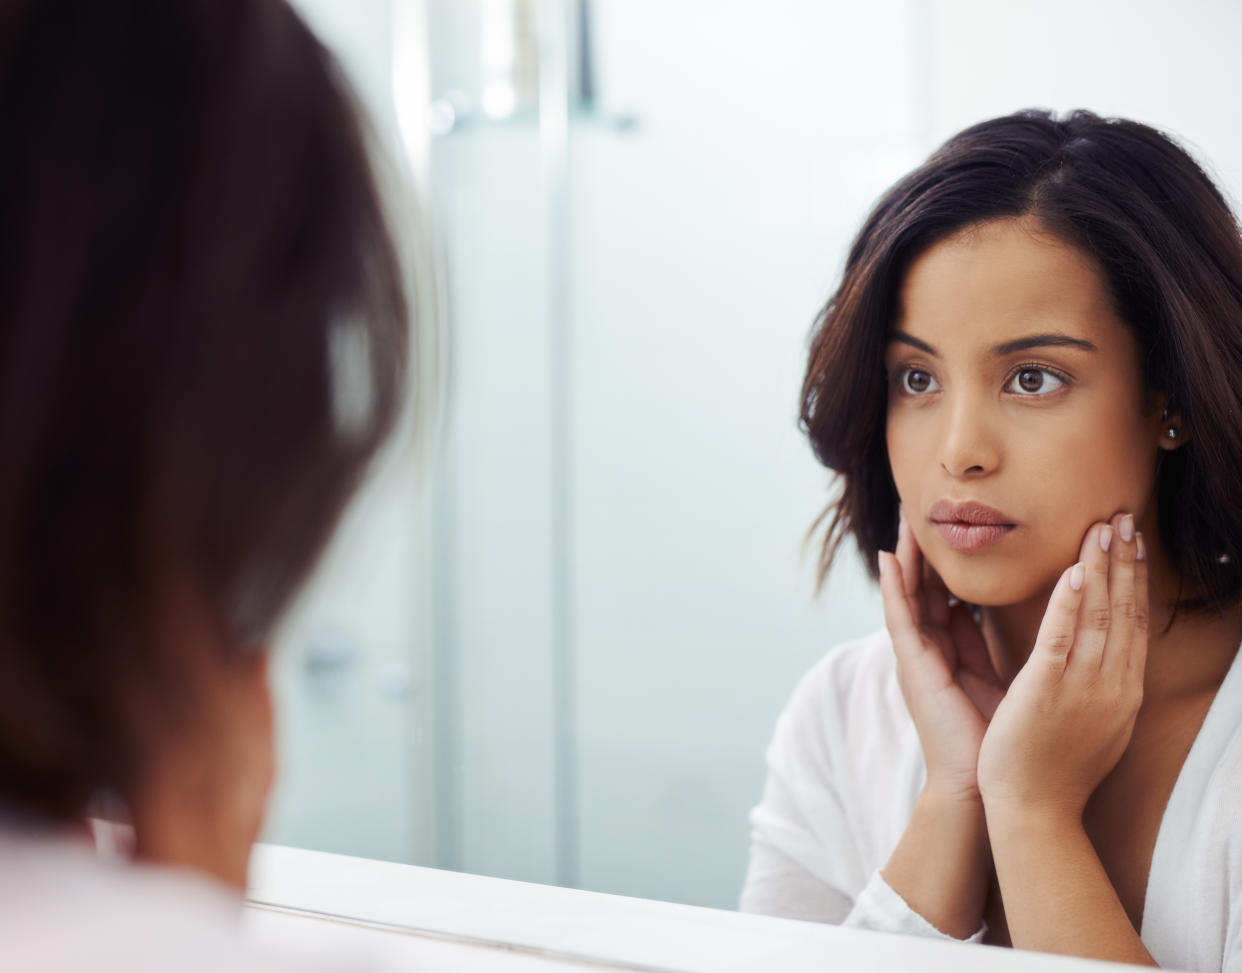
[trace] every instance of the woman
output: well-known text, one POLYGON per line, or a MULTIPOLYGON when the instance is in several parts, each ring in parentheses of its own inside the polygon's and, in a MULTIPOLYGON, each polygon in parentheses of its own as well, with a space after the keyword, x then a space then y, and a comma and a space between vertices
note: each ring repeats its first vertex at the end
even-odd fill
POLYGON ((402 274, 372 172, 358 111, 333 60, 283 0, 4 0, 0 16, 0 456, 0 950, 9 961, 37 948, 39 967, 243 968, 233 926, 272 777, 272 723, 265 657, 274 627, 313 568, 369 462, 392 428, 403 400, 408 321, 402 274), (121 806, 135 828, 134 863, 102 862, 89 846, 86 818, 101 797, 121 806))
POLYGON ((841 476, 842 492, 828 513, 821 569, 826 574, 842 539, 852 536, 883 592, 886 631, 831 652, 803 681, 777 725, 764 800, 753 813, 753 844, 742 908, 851 925, 1191 969, 1242 969, 1242 824, 1234 805, 1242 787, 1242 608, 1242 241, 1224 199, 1195 162, 1166 136, 1141 124, 1076 112, 1061 120, 1046 112, 1026 112, 978 124, 956 136, 882 197, 851 249, 841 284, 818 320, 804 386, 803 421, 818 458, 841 476))

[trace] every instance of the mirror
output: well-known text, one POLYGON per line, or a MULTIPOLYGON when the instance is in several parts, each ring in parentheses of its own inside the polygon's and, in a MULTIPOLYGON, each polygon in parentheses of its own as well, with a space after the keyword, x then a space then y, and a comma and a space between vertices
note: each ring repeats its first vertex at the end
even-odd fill
POLYGON ((376 471, 284 637, 278 658, 284 765, 266 840, 303 847, 700 905, 735 908, 746 868, 749 810, 760 797, 771 725, 801 675, 833 645, 880 627, 879 596, 848 555, 818 597, 807 531, 829 498, 830 483, 796 426, 806 338, 862 218, 881 190, 969 122, 1025 106, 1083 107, 1151 122, 1197 145, 1228 189, 1242 185, 1242 130, 1204 92, 1233 90, 1241 11, 1217 5, 1189 16, 1166 4, 953 0, 698 2, 694 0, 299 0, 297 5, 339 56, 374 118, 380 140, 416 174, 435 254, 445 326, 438 438, 429 476, 399 450, 376 471))

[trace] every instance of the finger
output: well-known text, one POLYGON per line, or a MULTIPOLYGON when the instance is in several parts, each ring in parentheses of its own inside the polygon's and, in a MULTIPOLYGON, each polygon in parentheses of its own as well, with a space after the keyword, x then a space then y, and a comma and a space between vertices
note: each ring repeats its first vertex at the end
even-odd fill
POLYGON ((975 707, 986 722, 990 722, 1005 695, 1004 689, 969 672, 963 672, 960 677, 958 682, 967 697, 975 707))
POLYGON ((983 635, 974 619, 969 606, 959 603, 950 610, 949 630, 953 643, 957 646, 958 660, 961 667, 979 678, 1001 688, 1001 681, 994 667, 983 635))
MULTIPOLYGON (((923 637, 919 635, 918 621, 913 612, 912 599, 905 597, 905 583, 902 577, 902 565, 895 555, 883 550, 879 555, 879 587, 884 605, 884 623, 893 642, 893 651, 897 658, 899 669, 914 670, 924 655, 923 637)), ((945 678, 951 677, 946 666, 945 678)))
POLYGON ((1128 669, 1135 636, 1137 605, 1135 582, 1135 564, 1137 556, 1136 534, 1133 515, 1126 513, 1113 518, 1114 533, 1110 551, 1108 587, 1110 622, 1101 664, 1105 671, 1120 676, 1128 669))
MULTIPOLYGON (((913 600, 919 595, 922 574, 921 553, 914 539, 903 510, 900 514, 898 540, 895 552, 896 558, 900 564, 902 572, 904 593, 908 599, 913 600)), ((920 620, 916 609, 916 621, 920 620)))
POLYGON ((1130 671, 1141 679, 1144 674, 1148 648, 1150 615, 1149 608, 1148 565, 1146 547, 1141 531, 1136 536, 1136 559, 1134 565, 1135 609, 1135 626, 1128 666, 1130 671))
POLYGON ((952 682, 952 674, 938 645, 924 638, 911 611, 911 599, 905 599, 901 565, 894 555, 884 552, 880 554, 881 584, 886 623, 898 665, 898 682, 909 704, 911 692, 918 694, 919 688, 936 690, 952 682), (915 674, 913 683, 908 685, 904 673, 915 674))
POLYGON ((1076 642, 1079 636, 1078 624, 1080 611, 1083 606, 1086 583, 1086 567, 1081 561, 1064 571, 1055 586, 1040 627, 1030 661, 1039 660, 1050 673, 1059 676, 1067 667, 1071 653, 1077 654, 1076 642))
POLYGON ((1084 671, 1097 672, 1104 652, 1111 620, 1108 582, 1110 553, 1115 532, 1110 524, 1096 524, 1088 531, 1082 546, 1079 563, 1084 566, 1084 580, 1081 592, 1081 605, 1074 641, 1074 657, 1070 663, 1083 665, 1084 671))
POLYGON ((983 635, 973 618, 969 606, 959 603, 951 608, 950 629, 951 640, 957 647, 959 667, 954 677, 985 720, 990 721, 1005 693, 999 677, 992 664, 983 635))
POLYGON ((905 592, 901 564, 893 554, 886 552, 879 552, 880 582, 885 623, 899 661, 909 661, 916 653, 916 647, 921 643, 905 592))
POLYGON ((922 585, 925 619, 927 624, 947 629, 950 624, 950 593, 938 573, 924 557, 922 585))
POLYGON ((922 556, 902 509, 900 514, 898 540, 895 552, 895 557, 901 568, 902 588, 915 626, 921 626, 924 621, 921 584, 922 570, 922 556))

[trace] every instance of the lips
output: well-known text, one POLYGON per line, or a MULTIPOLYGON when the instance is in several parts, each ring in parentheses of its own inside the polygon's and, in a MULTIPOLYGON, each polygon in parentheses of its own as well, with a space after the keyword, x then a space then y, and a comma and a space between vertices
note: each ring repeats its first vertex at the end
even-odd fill
POLYGON ((978 502, 942 499, 932 506, 929 517, 949 546, 957 550, 975 550, 993 545, 1008 536, 1017 526, 1016 521, 1001 511, 978 502))

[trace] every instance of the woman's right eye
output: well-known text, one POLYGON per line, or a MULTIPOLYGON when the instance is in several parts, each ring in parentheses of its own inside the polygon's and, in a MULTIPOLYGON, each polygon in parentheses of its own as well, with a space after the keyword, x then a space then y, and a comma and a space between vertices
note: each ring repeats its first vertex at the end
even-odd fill
POLYGON ((921 395, 938 390, 939 386, 929 372, 917 368, 904 368, 898 376, 901 390, 905 393, 911 395, 921 395))

